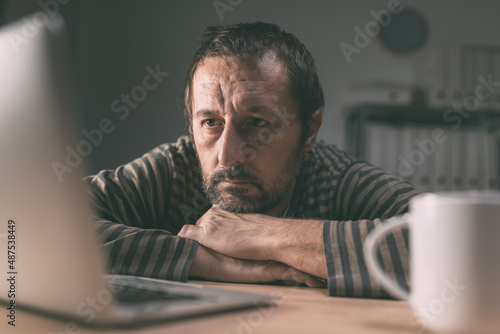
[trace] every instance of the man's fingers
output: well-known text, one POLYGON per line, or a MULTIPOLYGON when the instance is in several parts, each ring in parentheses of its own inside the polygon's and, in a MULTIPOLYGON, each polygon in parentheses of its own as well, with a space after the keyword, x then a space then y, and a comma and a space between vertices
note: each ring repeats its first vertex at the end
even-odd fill
POLYGON ((320 280, 313 276, 301 271, 291 267, 287 270, 287 279, 290 279, 300 283, 303 283, 310 287, 315 288, 322 288, 326 285, 324 281, 320 280))
POLYGON ((178 234, 178 236, 200 242, 200 235, 201 235, 200 231, 200 227, 193 225, 188 224, 183 226, 181 230, 178 234))
POLYGON ((326 281, 313 276, 310 276, 307 280, 306 285, 307 283, 308 287, 315 288, 325 288, 327 285, 326 281))

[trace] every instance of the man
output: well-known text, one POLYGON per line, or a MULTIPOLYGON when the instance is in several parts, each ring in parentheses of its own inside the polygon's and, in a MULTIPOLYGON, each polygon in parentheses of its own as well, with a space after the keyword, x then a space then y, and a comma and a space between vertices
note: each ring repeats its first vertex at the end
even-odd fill
MULTIPOLYGON (((202 36, 187 75, 182 103, 189 127, 190 137, 181 137, 175 144, 164 144, 132 162, 113 171, 106 170, 87 178, 91 196, 99 216, 96 220, 111 272, 184 281, 191 278, 238 282, 269 282, 279 280, 292 280, 312 286, 320 286, 327 280, 330 295, 379 296, 384 293, 366 270, 361 247, 367 234, 384 219, 405 213, 410 198, 416 194, 412 186, 400 182, 392 176, 329 145, 314 143, 321 124, 324 100, 313 59, 305 47, 292 35, 282 31, 275 25, 259 23, 209 27, 202 36)), ((408 267, 407 238, 402 231, 397 231, 381 244, 380 255, 386 271, 405 286, 408 267)))

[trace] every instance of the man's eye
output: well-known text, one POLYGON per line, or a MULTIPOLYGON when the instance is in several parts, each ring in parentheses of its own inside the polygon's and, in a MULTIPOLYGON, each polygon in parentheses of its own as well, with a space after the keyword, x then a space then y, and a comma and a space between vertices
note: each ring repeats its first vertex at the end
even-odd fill
POLYGON ((258 118, 252 118, 250 122, 251 122, 251 125, 257 127, 261 127, 267 125, 268 122, 262 119, 258 118))
POLYGON ((204 120, 202 123, 203 126, 206 127, 211 128, 209 127, 214 127, 220 124, 219 123, 217 120, 213 119, 206 119, 208 120, 204 120))

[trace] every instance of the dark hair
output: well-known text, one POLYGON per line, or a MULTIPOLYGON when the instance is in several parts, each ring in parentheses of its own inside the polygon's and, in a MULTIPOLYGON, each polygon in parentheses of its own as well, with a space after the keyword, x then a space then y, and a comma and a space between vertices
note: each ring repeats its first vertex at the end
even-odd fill
POLYGON ((260 22, 253 23, 243 23, 225 26, 211 26, 206 29, 199 40, 198 46, 191 62, 185 81, 184 93, 180 100, 180 103, 189 126, 190 135, 192 127, 192 100, 191 91, 195 72, 201 61, 208 57, 216 57, 242 59, 251 59, 262 58, 268 51, 274 51, 278 59, 284 63, 289 74, 290 93, 297 102, 302 123, 302 133, 304 140, 308 133, 314 111, 324 108, 324 95, 317 74, 313 57, 301 42, 293 35, 283 31, 277 25, 260 22))

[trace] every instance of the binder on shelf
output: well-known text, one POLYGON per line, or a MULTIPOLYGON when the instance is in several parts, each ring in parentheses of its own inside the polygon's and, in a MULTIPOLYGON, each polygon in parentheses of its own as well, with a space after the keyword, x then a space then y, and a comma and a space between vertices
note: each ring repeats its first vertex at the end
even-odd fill
POLYGON ((447 177, 448 173, 447 173, 445 164, 446 158, 446 150, 449 149, 448 144, 450 141, 448 140, 443 143, 436 146, 435 156, 434 163, 434 171, 435 175, 433 176, 435 179, 435 191, 442 191, 446 190, 447 181, 447 177))
POLYGON ((385 134, 386 142, 383 147, 383 151, 385 151, 385 162, 382 163, 385 167, 385 170, 394 175, 398 175, 398 130, 396 126, 388 125, 385 130, 385 134))
POLYGON ((370 163, 377 167, 381 167, 382 157, 382 142, 384 130, 385 127, 380 124, 374 123, 367 126, 367 143, 366 160, 370 163))
POLYGON ((398 128, 391 125, 374 123, 374 124, 369 125, 368 136, 367 138, 368 142, 366 156, 368 162, 386 171, 399 178, 401 178, 398 170, 399 166, 399 159, 400 153, 398 145, 399 137, 398 139, 399 132, 398 128))
POLYGON ((437 187, 436 165, 435 161, 436 159, 436 152, 428 157, 428 160, 427 169, 429 181, 428 182, 428 191, 435 192, 437 187))
POLYGON ((441 146, 443 149, 441 153, 443 155, 442 159, 440 163, 444 165, 441 168, 442 172, 442 176, 444 174, 443 186, 442 190, 446 191, 450 191, 454 189, 454 180, 452 172, 454 166, 453 155, 453 145, 454 145, 452 137, 452 130, 446 129, 446 140, 441 144, 436 146, 441 146))
POLYGON ((451 168, 450 172, 451 176, 451 181, 452 187, 448 190, 463 190, 464 188, 463 174, 464 170, 462 161, 463 143, 462 144, 463 131, 457 130, 448 131, 448 137, 447 141, 451 143, 450 148, 451 156, 450 160, 451 168))
MULTIPOLYGON (((423 154, 425 158, 423 163, 420 167, 419 178, 419 183, 422 191, 430 191, 430 162, 432 161, 431 157, 435 154, 435 147, 434 150, 430 147, 423 148, 425 146, 420 145, 419 149, 423 154)), ((429 140, 433 141, 431 133, 433 128, 426 127, 422 127, 419 132, 420 132, 421 143, 424 142, 430 143, 429 140)))
POLYGON ((467 165, 466 178, 467 182, 466 182, 468 190, 474 190, 479 189, 478 174, 478 148, 477 135, 476 131, 472 130, 466 130, 467 146, 466 152, 467 158, 467 165))
POLYGON ((484 129, 478 129, 476 133, 477 139, 477 162, 478 160, 477 167, 478 189, 487 189, 488 187, 487 165, 488 135, 487 131, 484 129))
POLYGON ((415 173, 414 168, 409 161, 410 155, 413 149, 413 128, 409 126, 403 126, 400 128, 401 146, 400 153, 398 157, 398 176, 402 181, 407 182, 413 185, 415 184, 415 173))
MULTIPOLYGON (((428 191, 432 191, 432 192, 436 191, 437 187, 437 178, 436 165, 436 161, 437 147, 442 145, 444 144, 435 143, 436 145, 433 151, 428 157, 427 169, 429 180, 428 187, 428 191)), ((432 132, 436 128, 430 128, 429 134, 432 136, 432 132)))
MULTIPOLYGON (((429 151, 424 152, 425 156, 425 161, 422 166, 422 170, 420 176, 420 183, 424 191, 431 191, 431 183, 430 179, 431 175, 431 166, 434 155, 436 153, 436 149, 434 145, 434 148, 429 151)), ((430 140, 435 145, 432 139, 432 131, 433 129, 429 127, 422 128, 422 135, 426 140, 430 140)))
POLYGON ((429 175, 428 175, 426 166, 428 165, 429 159, 429 154, 422 149, 421 144, 426 136, 426 129, 423 127, 415 127, 413 130, 412 144, 410 153, 407 159, 413 170, 412 177, 413 183, 412 183, 417 191, 422 192, 427 191, 428 186, 429 182, 428 181, 429 175))

